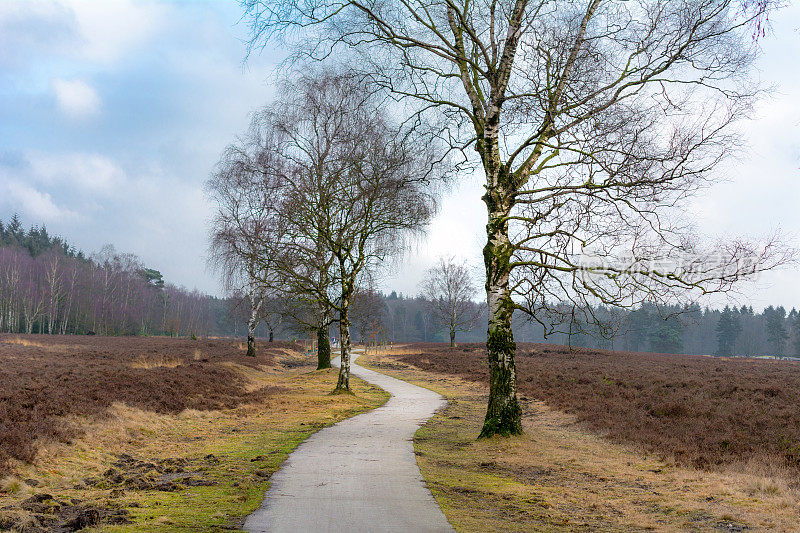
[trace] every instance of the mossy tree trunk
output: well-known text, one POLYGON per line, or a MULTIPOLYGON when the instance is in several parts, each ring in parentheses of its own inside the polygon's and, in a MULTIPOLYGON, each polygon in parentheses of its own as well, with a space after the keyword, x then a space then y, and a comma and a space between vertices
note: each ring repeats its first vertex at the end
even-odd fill
POLYGON ((317 328, 317 343, 318 363, 317 370, 331 368, 331 351, 330 338, 328 330, 327 320, 324 325, 317 328))
POLYGON ((247 343, 247 350, 246 355, 249 357, 256 357, 256 346, 254 334, 248 330, 247 343))
POLYGON ((486 287, 488 310, 487 348, 490 374, 490 390, 487 411, 480 437, 489 437, 496 434, 508 436, 522 433, 521 410, 517 398, 516 370, 514 358, 516 348, 511 323, 514 308, 509 284, 513 248, 509 238, 509 218, 513 206, 514 176, 501 164, 496 139, 483 145, 482 157, 487 175, 487 190, 483 198, 488 210, 487 241, 483 251, 486 274, 486 287))
POLYGON ((350 358, 351 346, 350 327, 349 308, 352 297, 354 286, 354 282, 346 279, 342 281, 342 290, 339 323, 340 336, 341 356, 340 370, 337 385, 335 391, 350 391, 349 376, 350 378, 350 358))

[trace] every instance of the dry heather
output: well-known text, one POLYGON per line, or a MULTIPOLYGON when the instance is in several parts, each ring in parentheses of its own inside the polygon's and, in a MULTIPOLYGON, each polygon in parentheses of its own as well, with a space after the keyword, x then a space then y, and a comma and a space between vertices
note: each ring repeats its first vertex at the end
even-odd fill
MULTIPOLYGON (((389 394, 353 377, 353 395, 330 395, 338 377, 336 369, 314 371, 313 359, 284 346, 274 352, 286 352, 269 366, 250 360, 223 360, 219 366, 241 375, 246 381, 245 391, 278 390, 282 392, 230 409, 211 410, 185 409, 178 413, 159 413, 116 402, 98 417, 67 416, 80 427, 82 434, 67 444, 50 440, 39 446, 34 462, 26 464, 14 462, 15 474, 0 479, 0 531, 25 531, 31 533, 84 530, 123 533, 210 531, 239 530, 243 518, 259 507, 272 474, 298 444, 319 429, 384 403, 389 394)), ((153 367, 154 372, 162 371, 170 367, 153 367)), ((194 355, 187 349, 181 358, 194 355)), ((167 361, 179 358, 172 354, 167 361)))
MULTIPOLYGON (((518 380, 521 397, 542 400, 552 407, 573 415, 588 428, 617 442, 634 443, 646 450, 685 464, 706 468, 737 464, 767 464, 779 469, 786 467, 800 474, 800 411, 797 407, 796 394, 800 387, 800 364, 780 361, 751 360, 578 349, 542 344, 519 344, 517 355, 518 380)), ((416 350, 417 354, 399 356, 401 360, 424 370, 457 376, 480 383, 488 383, 488 367, 483 344, 466 344, 452 350, 443 345, 419 344, 407 347, 406 351, 416 350)))
MULTIPOLYGON (((798 532, 800 495, 795 478, 782 468, 767 468, 758 460, 709 472, 661 460, 653 454, 642 454, 641 446, 613 443, 576 423, 576 416, 563 413, 541 402, 522 396, 525 435, 509 438, 476 439, 484 419, 488 386, 442 372, 426 372, 400 361, 398 356, 369 356, 359 359, 360 364, 430 388, 446 396, 449 402, 414 435, 414 447, 421 473, 456 531, 465 532, 501 531, 594 532, 685 531, 757 531, 798 532)), ((429 366, 433 359, 429 351, 411 359, 429 366)))
POLYGON ((158 413, 177 413, 186 409, 209 410, 235 407, 241 404, 261 400, 281 389, 273 387, 253 388, 244 374, 231 366, 255 368, 273 364, 286 353, 298 353, 300 348, 289 343, 262 345, 257 358, 248 358, 235 341, 221 339, 194 341, 184 339, 127 337, 106 338, 102 337, 0 335, 0 478, 10 470, 10 460, 31 461, 42 443, 49 441, 68 441, 80 433, 81 427, 73 421, 78 417, 101 417, 106 415, 110 406, 115 402, 158 413))

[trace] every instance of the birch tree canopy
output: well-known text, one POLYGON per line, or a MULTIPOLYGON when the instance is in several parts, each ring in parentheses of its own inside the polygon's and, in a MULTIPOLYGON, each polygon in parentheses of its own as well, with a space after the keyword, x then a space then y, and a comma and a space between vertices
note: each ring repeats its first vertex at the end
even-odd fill
POLYGON ((435 210, 435 192, 440 173, 433 168, 433 151, 416 143, 414 134, 392 120, 382 107, 379 95, 370 90, 363 77, 353 72, 322 69, 293 78, 282 98, 256 115, 258 126, 274 133, 275 142, 263 147, 280 160, 280 238, 264 244, 281 279, 334 313, 339 324, 341 344, 341 365, 337 389, 349 391, 350 323, 349 311, 359 284, 386 259, 402 250, 410 238, 423 232, 435 210))

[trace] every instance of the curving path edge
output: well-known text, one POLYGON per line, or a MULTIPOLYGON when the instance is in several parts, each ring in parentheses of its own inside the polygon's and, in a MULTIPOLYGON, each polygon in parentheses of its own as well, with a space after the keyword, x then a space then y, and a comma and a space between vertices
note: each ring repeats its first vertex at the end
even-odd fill
MULTIPOLYGON (((446 404, 446 400, 437 393, 356 365, 358 354, 352 353, 351 373, 389 392, 392 397, 381 407, 345 420, 315 433, 300 445, 272 477, 272 483, 260 508, 246 519, 244 529, 250 533, 277 532, 361 532, 377 531, 454 532, 420 475, 414 454, 412 440, 414 433, 438 409, 446 404)), ((338 367, 338 358, 331 363, 338 367)))

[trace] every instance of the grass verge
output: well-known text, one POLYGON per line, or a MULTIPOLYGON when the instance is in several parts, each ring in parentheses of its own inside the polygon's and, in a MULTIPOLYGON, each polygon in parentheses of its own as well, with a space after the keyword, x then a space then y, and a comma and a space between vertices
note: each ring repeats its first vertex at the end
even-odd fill
POLYGON ((330 395, 337 378, 336 369, 312 371, 308 368, 288 369, 242 367, 230 364, 248 378, 251 388, 278 387, 284 389, 259 403, 226 410, 208 411, 186 410, 177 415, 153 413, 115 403, 104 420, 81 420, 86 430, 82 437, 69 444, 55 443, 41 447, 33 464, 15 464, 15 473, 1 482, 0 486, 0 531, 7 527, 27 531, 46 530, 55 524, 69 522, 75 530, 89 525, 86 531, 137 532, 147 531, 174 532, 239 530, 243 518, 259 506, 273 473, 297 445, 319 429, 383 404, 389 397, 385 392, 356 378, 351 379, 354 395, 330 395))
POLYGON ((447 396, 448 406, 423 425, 415 436, 414 445, 421 473, 452 525, 460 532, 488 531, 796 531, 800 518, 797 489, 778 472, 749 471, 746 465, 729 471, 710 472, 663 461, 634 447, 615 444, 585 429, 574 418, 533 400, 524 401, 524 436, 477 440, 485 413, 486 387, 451 376, 425 372, 387 355, 362 355, 358 364, 428 388, 447 396))

